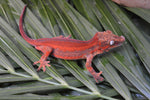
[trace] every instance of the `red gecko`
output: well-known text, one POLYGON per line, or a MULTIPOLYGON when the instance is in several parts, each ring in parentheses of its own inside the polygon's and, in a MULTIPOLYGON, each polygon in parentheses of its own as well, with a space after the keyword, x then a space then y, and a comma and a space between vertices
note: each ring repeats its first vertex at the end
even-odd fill
POLYGON ((125 40, 126 39, 122 36, 119 36, 115 35, 110 31, 109 30, 102 32, 97 32, 93 38, 87 41, 83 41, 74 39, 70 39, 70 36, 66 37, 61 36, 57 37, 50 38, 32 39, 27 36, 24 31, 23 26, 23 18, 26 7, 25 5, 20 17, 19 26, 20 32, 22 36, 28 43, 32 45, 38 50, 42 52, 43 54, 39 61, 34 62, 34 64, 40 63, 40 65, 38 69, 39 71, 43 66, 43 71, 47 70, 46 69, 45 66, 50 66, 50 61, 46 61, 47 57, 50 55, 55 56, 53 57, 70 60, 82 59, 86 59, 86 63, 85 65, 88 71, 92 74, 96 81, 96 82, 101 81, 103 81, 103 77, 102 77, 99 75, 103 72, 101 71, 98 73, 95 72, 91 65, 93 57, 97 55, 97 54, 101 54, 104 52, 106 52, 113 48, 120 46, 125 40))

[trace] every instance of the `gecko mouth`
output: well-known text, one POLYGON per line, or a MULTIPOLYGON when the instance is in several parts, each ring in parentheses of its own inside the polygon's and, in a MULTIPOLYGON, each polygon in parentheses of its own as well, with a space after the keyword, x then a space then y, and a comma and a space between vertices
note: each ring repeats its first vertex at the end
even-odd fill
POLYGON ((120 39, 117 41, 115 41, 114 45, 112 45, 109 49, 108 47, 106 51, 108 51, 112 49, 120 46, 124 43, 125 39, 125 37, 124 36, 120 36, 120 39))
POLYGON ((120 36, 120 39, 116 42, 114 47, 117 47, 122 45, 125 40, 125 37, 124 36, 120 36))

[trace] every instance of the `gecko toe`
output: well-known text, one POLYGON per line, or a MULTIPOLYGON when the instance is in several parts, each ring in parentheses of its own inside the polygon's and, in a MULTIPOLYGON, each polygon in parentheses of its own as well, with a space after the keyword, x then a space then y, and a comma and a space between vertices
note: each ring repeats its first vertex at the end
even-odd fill
POLYGON ((40 61, 36 61, 32 64, 35 65, 38 63, 40 63, 40 61))
POLYGON ((38 71, 42 68, 43 68, 43 72, 47 71, 46 70, 45 66, 46 66, 50 67, 51 65, 47 63, 50 63, 50 61, 37 61, 33 63, 35 64, 34 65, 38 63, 40 63, 40 65, 37 70, 38 71))
POLYGON ((93 76, 97 84, 99 81, 103 81, 105 79, 99 75, 103 74, 102 73, 102 71, 98 72, 100 73, 94 73, 93 76))

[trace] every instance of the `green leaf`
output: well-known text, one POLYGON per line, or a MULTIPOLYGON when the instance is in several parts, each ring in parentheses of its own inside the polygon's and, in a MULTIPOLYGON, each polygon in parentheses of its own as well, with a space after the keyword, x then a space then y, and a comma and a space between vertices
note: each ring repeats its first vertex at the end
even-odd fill
POLYGON ((26 71, 31 75, 35 77, 38 77, 30 62, 27 60, 25 56, 23 56, 23 55, 20 51, 10 39, 1 31, 0 32, 0 44, 2 49, 15 61, 17 61, 15 62, 19 65, 26 71))
POLYGON ((5 68, 10 72, 14 72, 14 68, 13 67, 9 61, 6 57, 2 52, 0 52, 0 56, 1 60, 0 61, 0 65, 4 66, 4 68, 5 68))
MULTIPOLYGON (((150 60, 149 62, 150 56, 150 49, 149 42, 145 39, 141 33, 130 20, 122 10, 113 3, 109 1, 105 1, 107 2, 106 4, 111 8, 109 9, 113 9, 114 6, 115 8, 115 10, 111 10, 111 11, 114 15, 116 18, 119 23, 120 21, 120 27, 124 33, 124 34, 129 41, 132 45, 138 54, 141 60, 145 66, 148 72, 150 72, 150 60)), ((130 82, 132 82, 132 84, 136 85, 137 89, 143 93, 143 94, 149 98, 150 91, 149 88, 148 90, 149 86, 147 88, 144 84, 143 85, 141 80, 133 81, 133 79, 129 78, 130 82), (140 83, 140 85, 138 84, 137 86, 137 83, 140 83)), ((126 73, 126 75, 131 75, 129 76, 126 77, 130 77, 132 75, 126 73)), ((125 62, 123 62, 126 64, 129 64, 125 62)), ((135 77, 137 76, 133 76, 135 77)), ((133 78, 135 79, 137 78, 133 78)))
POLYGON ((139 8, 135 8, 125 7, 126 9, 134 13, 142 18, 149 23, 150 23, 150 18, 149 20, 150 16, 150 10, 148 9, 139 8))

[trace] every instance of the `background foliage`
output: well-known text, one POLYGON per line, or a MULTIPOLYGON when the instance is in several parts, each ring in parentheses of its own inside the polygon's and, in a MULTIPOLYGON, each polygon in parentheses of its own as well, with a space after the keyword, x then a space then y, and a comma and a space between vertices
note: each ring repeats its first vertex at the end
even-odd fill
POLYGON ((137 8, 125 8, 117 5, 110 0, 37 0, 1 0, 0 3, 0 99, 30 99, 28 100, 37 99, 63 99, 67 100, 74 99, 110 99, 112 100, 121 99, 131 100, 150 99, 150 76, 149 78, 150 70, 150 28, 150 10, 148 10, 137 8), (19 18, 22 10, 25 5, 28 5, 24 19, 24 23, 27 35, 34 39, 38 38, 51 37, 62 35, 66 36, 71 35, 74 39, 86 40, 90 39, 98 31, 111 30, 114 34, 126 36, 126 41, 124 45, 108 53, 101 56, 96 56, 93 61, 93 67, 99 71, 102 70, 105 81, 96 84, 94 79, 90 75, 85 68, 85 60, 71 61, 57 59, 50 56, 49 58, 52 66, 47 68, 46 72, 41 71, 37 72, 36 70, 38 66, 31 65, 40 58, 41 54, 23 39, 20 35, 18 25, 19 18))

